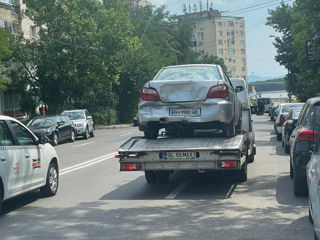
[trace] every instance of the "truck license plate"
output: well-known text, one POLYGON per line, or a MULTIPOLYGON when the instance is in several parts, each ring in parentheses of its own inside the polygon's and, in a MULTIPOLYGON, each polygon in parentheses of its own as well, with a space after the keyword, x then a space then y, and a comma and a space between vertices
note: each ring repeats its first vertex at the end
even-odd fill
POLYGON ((178 109, 170 109, 169 114, 171 116, 182 116, 193 117, 197 117, 201 115, 201 110, 200 108, 196 109, 186 109, 180 108, 182 109, 176 108, 178 109))
POLYGON ((164 159, 165 159, 174 160, 172 159, 182 160, 195 159, 196 157, 196 153, 194 152, 164 152, 163 155, 164 159))

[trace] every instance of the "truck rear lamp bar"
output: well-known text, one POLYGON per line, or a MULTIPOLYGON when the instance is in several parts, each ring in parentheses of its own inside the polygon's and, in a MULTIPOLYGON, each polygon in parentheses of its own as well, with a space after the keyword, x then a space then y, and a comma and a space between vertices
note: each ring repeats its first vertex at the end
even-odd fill
POLYGON ((141 170, 141 163, 121 163, 120 170, 123 171, 137 171, 141 170))
POLYGON ((220 168, 237 168, 238 166, 238 161, 218 161, 217 163, 217 167, 220 168))
POLYGON ((237 150, 214 150, 211 154, 226 155, 232 155, 239 154, 239 151, 237 150))

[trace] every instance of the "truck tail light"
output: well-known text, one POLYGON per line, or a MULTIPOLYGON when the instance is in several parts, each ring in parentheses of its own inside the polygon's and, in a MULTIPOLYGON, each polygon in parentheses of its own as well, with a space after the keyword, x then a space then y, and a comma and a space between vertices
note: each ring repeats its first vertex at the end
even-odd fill
POLYGON ((152 88, 148 88, 144 87, 144 89, 143 87, 140 94, 141 100, 146 101, 160 101, 160 97, 156 89, 152 88))
POLYGON ((298 135, 298 140, 301 141, 306 141, 315 142, 318 136, 318 131, 306 130, 301 130, 298 135))
POLYGON ((206 98, 208 99, 221 98, 228 98, 229 96, 229 90, 227 85, 225 84, 221 84, 216 86, 211 87, 208 93, 206 98))
POLYGON ((218 161, 217 163, 217 167, 220 168, 237 168, 238 166, 238 161, 218 161))
POLYGON ((284 115, 281 114, 280 117, 280 124, 283 124, 285 122, 285 118, 284 115))
POLYGON ((123 171, 137 171, 141 170, 141 163, 121 163, 120 170, 123 171))

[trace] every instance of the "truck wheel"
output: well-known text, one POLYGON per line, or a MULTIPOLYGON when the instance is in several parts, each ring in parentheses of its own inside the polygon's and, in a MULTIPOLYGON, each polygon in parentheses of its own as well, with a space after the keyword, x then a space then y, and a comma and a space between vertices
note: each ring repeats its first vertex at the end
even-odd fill
POLYGON ((40 189, 41 192, 44 196, 49 197, 56 195, 58 189, 59 183, 59 175, 57 166, 53 163, 50 163, 47 174, 46 183, 46 185, 40 189))
POLYGON ((149 184, 153 184, 157 182, 157 175, 155 171, 145 171, 145 176, 146 180, 148 183, 149 184))
POLYGON ((151 126, 147 126, 145 130, 144 129, 144 134, 145 138, 150 139, 156 139, 158 136, 158 132, 159 132, 158 128, 151 126))
POLYGON ((158 176, 159 183, 167 183, 169 180, 170 174, 169 176, 169 171, 158 171, 157 174, 157 178, 158 176))
POLYGON ((89 131, 88 127, 87 127, 84 134, 83 135, 83 139, 88 139, 90 135, 89 136, 89 131))
POLYGON ((293 182, 294 186, 294 195, 298 197, 301 196, 306 196, 307 192, 307 185, 303 180, 298 178, 297 175, 298 174, 294 174, 293 178, 294 184, 293 182))
POLYGON ((240 182, 244 182, 247 181, 247 161, 246 161, 243 163, 243 167, 242 165, 241 170, 238 170, 235 174, 235 180, 240 182))

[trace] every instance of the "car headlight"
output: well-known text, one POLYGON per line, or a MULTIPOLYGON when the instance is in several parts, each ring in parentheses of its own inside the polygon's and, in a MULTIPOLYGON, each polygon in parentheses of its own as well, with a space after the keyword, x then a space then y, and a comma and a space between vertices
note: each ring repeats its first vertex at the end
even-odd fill
POLYGON ((77 126, 75 127, 83 127, 84 126, 83 123, 79 123, 75 125, 77 126))

